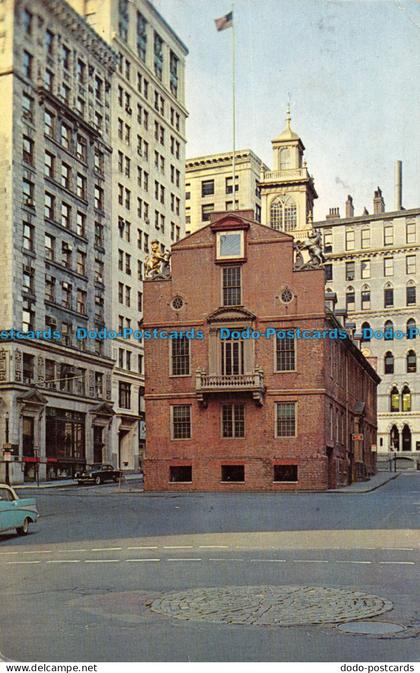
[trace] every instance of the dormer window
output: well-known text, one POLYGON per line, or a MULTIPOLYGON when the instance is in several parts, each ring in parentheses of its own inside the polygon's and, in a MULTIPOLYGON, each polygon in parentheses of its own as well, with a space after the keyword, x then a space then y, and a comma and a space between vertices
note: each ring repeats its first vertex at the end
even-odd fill
POLYGON ((232 231, 230 232, 217 232, 217 260, 223 260, 236 259, 244 257, 244 231, 232 231))

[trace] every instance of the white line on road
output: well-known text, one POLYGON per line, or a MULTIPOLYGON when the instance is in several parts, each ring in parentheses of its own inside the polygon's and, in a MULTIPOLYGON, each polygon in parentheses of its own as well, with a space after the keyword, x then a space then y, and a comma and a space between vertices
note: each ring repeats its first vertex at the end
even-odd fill
POLYGON ((329 563, 329 561, 323 561, 319 559, 290 559, 294 562, 292 563, 329 563))
POLYGON ((145 559, 128 559, 125 561, 130 563, 139 562, 146 562, 144 563, 151 562, 160 562, 161 559, 159 558, 147 558, 145 559))
POLYGON ((66 559, 62 559, 58 560, 49 560, 45 562, 48 564, 59 564, 74 563, 78 563, 82 562, 80 560, 66 559))
POLYGON ((200 558, 167 558, 169 559, 165 559, 169 562, 195 562, 202 561, 202 559, 200 558))
POLYGON ((227 545, 199 545, 199 548, 202 549, 227 549, 230 547, 227 545))
POLYGON ((90 550, 86 549, 65 549, 61 550, 57 550, 56 549, 57 553, 76 553, 87 552, 90 550))
POLYGON ((180 545, 178 546, 173 545, 171 546, 163 546, 163 549, 192 549, 195 548, 191 545, 186 545, 182 546, 180 545))
POLYGON ((53 553, 52 550, 33 550, 31 551, 24 551, 21 553, 26 554, 49 554, 53 553))
POLYGON ((219 562, 217 561, 227 562, 231 562, 233 561, 238 562, 245 561, 245 559, 241 558, 211 558, 207 559, 210 561, 214 561, 219 562))
POLYGON ((24 564, 39 564, 42 562, 38 560, 34 560, 32 561, 12 561, 6 562, 7 565, 24 564))
POLYGON ((255 562, 272 563, 284 563, 287 561, 284 559, 250 559, 251 562, 255 562))
POLYGON ((333 561, 336 563, 359 564, 370 564, 373 562, 371 561, 362 561, 344 560, 337 560, 333 561))
POLYGON ((381 548, 381 551, 414 551, 414 548, 396 548, 392 547, 394 548, 381 548))
POLYGON ((379 564, 389 564, 408 565, 415 565, 415 562, 409 561, 380 561, 379 564))
POLYGON ((91 548, 90 551, 98 552, 101 551, 117 551, 122 550, 122 547, 107 547, 103 548, 91 548))
POLYGON ((128 550, 151 550, 158 549, 158 547, 156 546, 129 546, 125 548, 128 550))
POLYGON ((121 561, 118 559, 96 559, 92 560, 85 560, 84 563, 118 563, 121 561))
POLYGON ((17 555, 20 553, 17 551, 12 551, 8 552, 0 552, 0 555, 17 555))

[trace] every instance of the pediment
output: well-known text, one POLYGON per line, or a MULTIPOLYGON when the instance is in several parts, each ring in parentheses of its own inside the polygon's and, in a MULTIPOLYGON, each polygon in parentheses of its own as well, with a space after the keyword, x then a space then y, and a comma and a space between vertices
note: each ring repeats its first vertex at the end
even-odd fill
POLYGON ((243 217, 239 215, 233 214, 230 212, 220 217, 211 222, 210 227, 212 231, 226 230, 237 229, 249 229, 250 225, 249 221, 243 217))
POLYGON ((101 403, 94 407, 90 410, 90 413, 95 415, 98 416, 102 415, 103 416, 111 416, 115 415, 112 405, 106 402, 101 402, 101 403))
POLYGON ((17 398, 18 401, 27 404, 33 404, 43 406, 47 405, 47 399, 36 389, 32 389, 17 398))
POLYGON ((246 309, 241 307, 223 307, 218 309, 212 313, 207 317, 207 322, 211 323, 214 322, 225 322, 242 321, 251 322, 255 320, 256 316, 252 313, 246 309))

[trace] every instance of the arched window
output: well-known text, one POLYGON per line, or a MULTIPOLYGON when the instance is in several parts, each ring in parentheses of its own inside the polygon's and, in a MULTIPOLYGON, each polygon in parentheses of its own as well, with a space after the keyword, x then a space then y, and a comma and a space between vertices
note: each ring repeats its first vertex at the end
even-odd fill
POLYGON ((390 307, 394 306, 394 291, 393 287, 391 283, 387 283, 385 286, 384 291, 384 308, 390 308, 390 307))
POLYGON ((282 148, 280 151, 280 170, 290 169, 290 149, 288 148, 282 148))
POLYGON ((403 426, 402 435, 402 450, 405 451, 411 451, 411 432, 410 428, 407 424, 403 426))
POLYGON ((384 325, 384 340, 393 340, 394 338, 394 326, 392 321, 391 320, 387 320, 384 325))
POLYGON ((399 412, 400 406, 399 393, 398 389, 395 385, 391 390, 390 397, 390 408, 391 412, 399 412))
POLYGON ((399 451, 400 446, 399 441, 399 432, 397 426, 393 425, 390 432, 390 449, 395 451, 399 451))
POLYGON ((362 336, 361 338, 361 342, 369 342, 371 341, 371 337, 369 332, 367 331, 370 330, 370 324, 367 322, 363 322, 361 326, 361 332, 362 336))
POLYGON ((414 350, 409 350, 406 357, 406 369, 407 373, 415 373, 416 371, 416 354, 414 350))
POLYGON ((346 308, 348 312, 350 311, 354 311, 355 309, 355 291, 353 287, 349 286, 346 290, 346 308))
POLYGON ((416 286, 414 282, 415 281, 410 280, 407 284, 406 289, 406 304, 407 306, 411 306, 416 304, 416 286))
POLYGON ((361 291, 361 309, 364 310, 369 310, 371 307, 371 296, 370 289, 369 285, 363 285, 361 291))
POLYGON ((393 374, 394 372, 394 358, 393 354, 389 351, 385 353, 384 362, 384 373, 387 374, 393 374))
POLYGON ((415 319, 412 318, 407 321, 406 326, 406 333, 407 339, 415 339, 416 337, 416 323, 415 319))
POLYGON ((410 412, 411 410, 411 393, 409 388, 407 385, 403 387, 401 396, 402 404, 402 411, 405 412, 410 412))
POLYGON ((274 229, 287 232, 295 230, 297 223, 297 211, 295 202, 291 197, 285 196, 276 198, 271 205, 270 212, 270 226, 274 229))

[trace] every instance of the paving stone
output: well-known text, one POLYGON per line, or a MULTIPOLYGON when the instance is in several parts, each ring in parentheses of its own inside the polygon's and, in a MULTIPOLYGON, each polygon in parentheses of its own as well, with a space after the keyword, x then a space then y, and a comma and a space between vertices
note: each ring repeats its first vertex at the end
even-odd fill
POLYGON ((298 586, 257 586, 251 587, 230 586, 204 588, 168 593, 154 601, 150 606, 153 611, 176 619, 236 624, 247 624, 261 626, 285 626, 332 623, 338 623, 374 617, 392 609, 392 603, 385 599, 349 589, 340 589, 324 587, 298 586))

